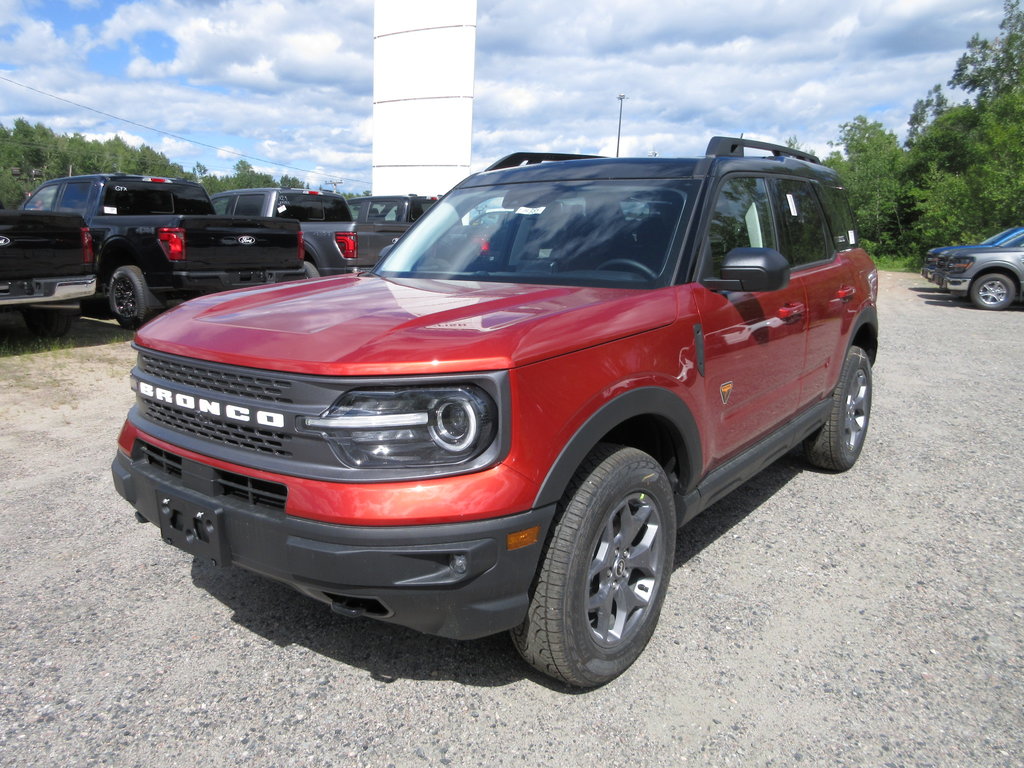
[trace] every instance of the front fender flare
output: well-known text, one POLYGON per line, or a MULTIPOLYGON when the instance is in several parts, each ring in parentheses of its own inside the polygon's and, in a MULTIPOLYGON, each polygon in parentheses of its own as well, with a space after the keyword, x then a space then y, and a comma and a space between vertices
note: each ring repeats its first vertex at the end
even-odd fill
POLYGON ((667 389, 649 386, 632 390, 606 403, 593 413, 564 446, 542 483, 535 502, 535 507, 551 504, 560 500, 578 468, 593 449, 612 430, 633 418, 648 416, 661 420, 666 426, 679 467, 680 487, 675 490, 684 493, 692 489, 700 475, 702 451, 697 423, 684 401, 667 389))

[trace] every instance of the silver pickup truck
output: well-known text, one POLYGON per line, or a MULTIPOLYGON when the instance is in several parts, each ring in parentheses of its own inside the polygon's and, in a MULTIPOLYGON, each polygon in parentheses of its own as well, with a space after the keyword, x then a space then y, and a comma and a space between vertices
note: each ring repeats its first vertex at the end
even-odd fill
POLYGON ((1024 282, 1024 247, 979 247, 957 250, 941 260, 931 280, 942 289, 955 295, 968 296, 977 308, 989 310, 1004 310, 1020 299, 1022 295, 1021 287, 1024 282))

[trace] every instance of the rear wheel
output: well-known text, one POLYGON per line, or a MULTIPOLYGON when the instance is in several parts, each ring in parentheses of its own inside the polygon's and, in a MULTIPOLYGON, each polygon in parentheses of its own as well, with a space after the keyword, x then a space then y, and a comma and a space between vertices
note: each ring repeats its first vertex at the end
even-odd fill
POLYGON ((989 310, 1003 310, 1012 304, 1016 296, 1016 286, 1012 278, 1004 274, 994 273, 985 275, 974 280, 970 286, 969 295, 971 300, 977 308, 989 310))
POLYGON ((803 445, 806 459, 815 466, 834 471, 846 471, 856 463, 862 449, 869 425, 872 389, 871 363, 866 353, 860 347, 851 347, 847 354, 837 385, 833 393, 829 418, 819 431, 808 438, 803 445))
POLYGON ((651 456, 632 448, 602 444, 588 457, 560 505, 561 513, 543 560, 526 619, 511 635, 522 657, 541 672, 578 687, 595 687, 614 679, 634 662, 653 635, 667 588, 674 556, 676 523, 673 493, 664 470, 651 456))
POLYGON ((303 262, 303 271, 306 279, 312 279, 320 277, 321 275, 315 264, 307 260, 303 262))
POLYGON ((135 265, 126 265, 117 268, 111 276, 107 290, 110 309, 114 317, 121 326, 130 330, 135 330, 158 311, 158 307, 151 305, 150 294, 141 270, 135 265))
POLYGON ((58 338, 68 334, 74 318, 74 311, 34 307, 29 307, 22 310, 23 318, 28 329, 35 335, 47 338, 58 338))

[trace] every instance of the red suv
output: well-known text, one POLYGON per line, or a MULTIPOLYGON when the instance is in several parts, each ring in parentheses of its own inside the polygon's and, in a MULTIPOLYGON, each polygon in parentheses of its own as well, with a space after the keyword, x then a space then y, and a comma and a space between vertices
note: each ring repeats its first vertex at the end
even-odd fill
POLYGON ((347 616, 367 616, 447 637, 469 639, 507 630, 527 662, 574 686, 600 686, 633 663, 653 633, 673 566, 676 528, 801 443, 813 465, 843 471, 856 462, 868 428, 877 333, 875 268, 861 247, 840 181, 812 156, 749 140, 715 138, 702 158, 615 159, 519 154, 467 179, 431 208, 369 274, 235 291, 190 301, 142 327, 135 340, 139 358, 131 376, 138 399, 121 432, 113 473, 117 489, 169 543, 220 566, 236 565, 288 584, 347 616), (749 148, 771 156, 744 156, 749 148))

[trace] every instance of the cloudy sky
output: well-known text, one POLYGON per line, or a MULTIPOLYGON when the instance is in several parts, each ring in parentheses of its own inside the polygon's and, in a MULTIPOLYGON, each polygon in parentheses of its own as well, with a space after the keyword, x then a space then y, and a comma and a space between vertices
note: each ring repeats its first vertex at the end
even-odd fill
MULTIPOLYGON (((620 94, 624 92, 621 155, 700 155, 712 134, 739 135, 781 142, 794 135, 802 146, 826 155, 842 124, 862 114, 902 136, 912 105, 937 83, 945 84, 972 34, 995 38, 1002 15, 1002 0, 778 0, 662 0, 656 3, 633 0, 478 0, 473 155, 474 170, 512 151, 533 150, 614 154, 620 94)), ((342 191, 363 192, 371 179, 373 76, 373 0, 135 0, 0 0, 0 122, 9 128, 19 116, 63 132, 102 138, 118 133, 131 144, 147 143, 189 171, 198 161, 214 172, 227 174, 242 156, 261 171, 298 176, 314 187, 343 178, 342 191)), ((412 76, 430 77, 427 60, 412 76)))

